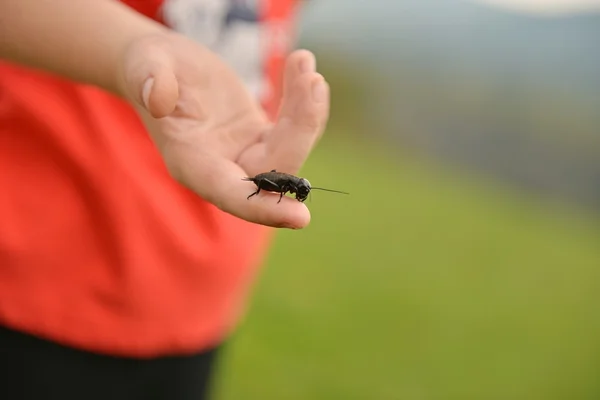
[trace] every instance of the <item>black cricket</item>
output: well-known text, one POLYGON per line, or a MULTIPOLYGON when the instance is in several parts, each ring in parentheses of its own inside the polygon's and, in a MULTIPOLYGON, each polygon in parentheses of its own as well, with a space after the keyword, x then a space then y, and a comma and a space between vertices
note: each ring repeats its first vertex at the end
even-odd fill
POLYGON ((350 194, 345 192, 323 188, 313 187, 307 179, 295 176, 287 173, 271 170, 271 171, 259 174, 253 177, 246 177, 241 179, 245 181, 251 181, 257 186, 257 190, 249 195, 246 199, 249 199, 253 196, 259 194, 261 190, 271 192, 280 193, 280 197, 277 203, 278 205, 284 194, 288 192, 296 195, 295 197, 299 202, 304 202, 309 195, 311 190, 315 189, 344 194, 350 194))

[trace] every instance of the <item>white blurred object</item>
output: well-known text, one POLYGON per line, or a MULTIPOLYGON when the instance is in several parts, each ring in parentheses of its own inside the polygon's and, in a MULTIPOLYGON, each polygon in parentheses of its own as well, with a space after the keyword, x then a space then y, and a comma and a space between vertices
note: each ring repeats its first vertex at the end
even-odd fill
POLYGON ((271 89, 268 80, 264 77, 263 62, 266 49, 264 45, 264 30, 271 28, 260 23, 258 13, 258 0, 165 0, 163 7, 163 11, 166 23, 175 30, 209 47, 223 58, 240 76, 247 86, 250 92, 258 98, 262 99, 269 95, 271 89))
POLYGON ((515 11, 537 14, 556 15, 570 14, 598 10, 600 10, 600 0, 467 0, 473 2, 482 3, 497 7, 509 9, 515 11))

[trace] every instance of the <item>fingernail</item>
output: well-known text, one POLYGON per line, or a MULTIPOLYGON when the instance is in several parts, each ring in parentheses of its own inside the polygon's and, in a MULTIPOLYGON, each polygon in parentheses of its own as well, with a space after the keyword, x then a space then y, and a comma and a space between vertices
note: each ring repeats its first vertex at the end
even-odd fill
POLYGON ((152 88, 154 82, 154 78, 150 77, 145 82, 143 86, 142 97, 143 102, 145 107, 149 110, 149 98, 152 88))
POLYGON ((324 102, 326 98, 326 85, 324 81, 323 80, 319 80, 318 82, 313 83, 312 90, 313 100, 318 103, 324 102))

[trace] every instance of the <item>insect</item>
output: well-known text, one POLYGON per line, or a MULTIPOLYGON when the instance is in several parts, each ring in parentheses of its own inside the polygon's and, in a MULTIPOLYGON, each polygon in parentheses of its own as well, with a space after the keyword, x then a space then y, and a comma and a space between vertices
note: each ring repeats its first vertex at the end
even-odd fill
POLYGON ((311 190, 315 189, 345 194, 350 194, 345 192, 323 188, 311 187, 310 183, 307 179, 295 176, 287 173, 279 172, 275 170, 268 171, 270 172, 261 173, 253 177, 246 177, 241 179, 245 181, 250 181, 257 185, 257 190, 249 195, 246 199, 249 199, 253 196, 259 194, 261 190, 271 192, 280 193, 280 197, 277 203, 278 205, 284 194, 288 192, 296 195, 295 197, 299 202, 304 202, 309 195, 311 190))

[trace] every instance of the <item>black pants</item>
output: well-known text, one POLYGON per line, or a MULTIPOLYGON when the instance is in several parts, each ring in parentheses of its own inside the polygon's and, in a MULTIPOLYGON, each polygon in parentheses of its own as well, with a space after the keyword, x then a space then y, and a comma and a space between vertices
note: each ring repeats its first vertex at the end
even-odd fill
POLYGON ((97 355, 65 347, 8 329, 0 327, 0 400, 142 400, 201 400, 208 399, 210 377, 214 362, 216 350, 185 357, 171 357, 142 360, 119 358, 97 355))

